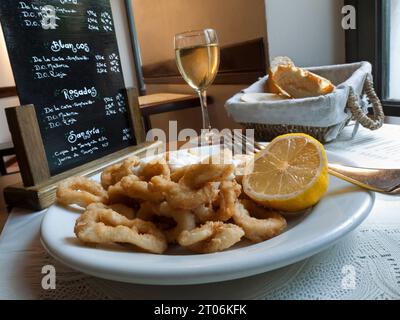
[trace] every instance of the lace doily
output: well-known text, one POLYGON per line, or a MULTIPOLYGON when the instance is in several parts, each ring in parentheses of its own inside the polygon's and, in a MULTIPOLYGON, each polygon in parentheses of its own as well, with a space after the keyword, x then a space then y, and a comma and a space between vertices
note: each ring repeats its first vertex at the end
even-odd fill
POLYGON ((284 268, 264 274, 242 279, 220 283, 191 286, 157 286, 135 285, 95 278, 72 270, 57 262, 46 254, 37 239, 30 249, 19 253, 25 255, 23 269, 18 272, 20 277, 18 282, 28 288, 32 298, 41 299, 185 299, 189 298, 196 299, 400 299, 400 230, 392 226, 380 226, 369 225, 358 229, 340 242, 329 249, 308 259, 284 268), (53 265, 56 270, 56 290, 44 290, 41 285, 42 278, 41 269, 45 265, 53 265))

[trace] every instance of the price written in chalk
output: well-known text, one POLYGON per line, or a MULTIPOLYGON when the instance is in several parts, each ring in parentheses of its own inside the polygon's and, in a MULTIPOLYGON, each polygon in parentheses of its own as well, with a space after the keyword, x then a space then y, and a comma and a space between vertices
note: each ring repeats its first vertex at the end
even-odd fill
POLYGON ((112 32, 114 31, 113 26, 113 22, 111 14, 109 12, 105 11, 98 12, 94 10, 87 10, 86 14, 87 16, 87 26, 89 31, 93 31, 112 32))
POLYGON ((119 93, 114 97, 107 97, 103 98, 105 105, 105 114, 107 117, 109 116, 118 115, 116 114, 121 113, 123 114, 127 112, 125 98, 123 94, 119 93))

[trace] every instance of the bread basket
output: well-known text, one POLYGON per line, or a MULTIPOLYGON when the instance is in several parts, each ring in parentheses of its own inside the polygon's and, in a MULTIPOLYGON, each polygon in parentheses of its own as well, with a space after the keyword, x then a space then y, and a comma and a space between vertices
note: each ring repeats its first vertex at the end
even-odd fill
POLYGON ((383 125, 384 117, 381 103, 374 90, 371 72, 372 68, 369 62, 356 63, 308 68, 304 68, 330 80, 336 87, 333 92, 323 96, 308 98, 273 101, 243 102, 241 98, 243 94, 250 93, 263 92, 268 76, 261 79, 248 88, 237 94, 226 102, 225 108, 232 119, 246 128, 255 130, 255 138, 260 141, 269 141, 277 136, 288 133, 306 133, 314 137, 323 143, 329 142, 335 139, 343 129, 352 119, 356 121, 355 134, 359 124, 371 130, 379 129, 383 125), (368 116, 368 109, 372 106, 373 114, 368 116))

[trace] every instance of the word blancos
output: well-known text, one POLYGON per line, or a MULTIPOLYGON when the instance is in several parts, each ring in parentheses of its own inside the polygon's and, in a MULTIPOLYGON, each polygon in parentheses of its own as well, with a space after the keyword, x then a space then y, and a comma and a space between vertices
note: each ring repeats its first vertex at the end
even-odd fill
POLYGON ((95 127, 92 129, 76 133, 74 132, 76 131, 70 131, 70 132, 67 139, 69 143, 73 144, 77 142, 78 139, 87 140, 92 138, 92 136, 100 134, 100 129, 99 129, 95 127))
POLYGON ((62 50, 70 50, 74 53, 76 53, 79 51, 84 51, 88 53, 90 52, 90 48, 88 44, 89 43, 74 43, 76 44, 70 43, 64 43, 60 40, 56 41, 53 41, 51 47, 50 47, 53 52, 59 52, 62 50))
POLYGON ((91 95, 89 96, 96 97, 97 95, 97 91, 95 87, 90 88, 84 87, 83 89, 77 90, 79 89, 75 89, 67 90, 69 89, 64 89, 61 91, 64 96, 65 100, 69 100, 71 101, 81 97, 91 95))

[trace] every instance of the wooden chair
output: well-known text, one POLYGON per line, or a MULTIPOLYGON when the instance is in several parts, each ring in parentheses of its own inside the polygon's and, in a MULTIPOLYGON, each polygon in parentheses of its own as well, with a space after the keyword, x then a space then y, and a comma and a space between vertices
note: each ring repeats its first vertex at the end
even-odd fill
MULTIPOLYGON (((3 176, 8 174, 7 169, 7 164, 4 157, 16 155, 15 154, 14 147, 12 142, 10 141, 8 142, 4 142, 0 143, 0 176, 3 176)), ((13 97, 17 95, 17 92, 15 87, 2 87, 4 88, 0 88, 0 99, 5 98, 13 97)))
POLYGON ((7 169, 5 158, 7 156, 11 156, 15 155, 14 147, 11 141, 6 143, 1 143, 0 146, 0 176, 3 176, 8 174, 7 169))
MULTIPOLYGON (((191 108, 199 107, 200 103, 199 99, 197 95, 182 94, 168 93, 158 93, 156 94, 140 96, 139 99, 139 103, 143 119, 144 126, 146 133, 151 129, 151 125, 150 116, 157 114, 191 108)), ((208 97, 208 103, 212 103, 213 101, 211 97, 208 97)))

